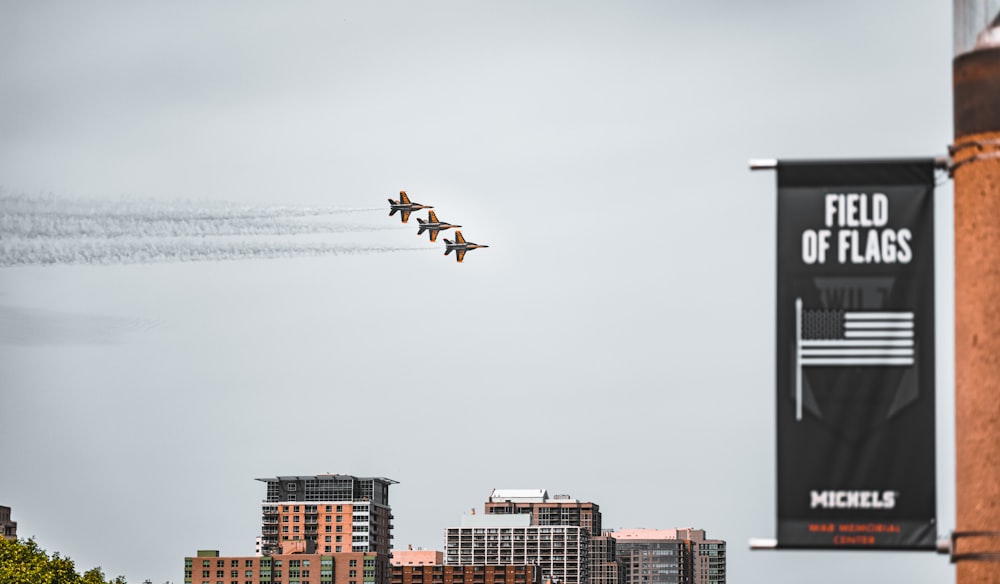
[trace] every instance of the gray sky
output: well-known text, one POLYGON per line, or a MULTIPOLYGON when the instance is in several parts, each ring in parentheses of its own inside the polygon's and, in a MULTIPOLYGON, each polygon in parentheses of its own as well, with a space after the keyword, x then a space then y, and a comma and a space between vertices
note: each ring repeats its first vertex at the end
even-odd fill
MULTIPOLYGON (((606 528, 695 526, 729 542, 729 582, 939 582, 953 577, 947 558, 924 553, 750 553, 747 538, 774 536, 774 175, 747 171, 749 159, 941 155, 951 138, 951 13, 946 2, 261 2, 0 2, 0 195, 92 201, 99 211, 139 200, 186 210, 227 204, 356 210, 327 218, 345 231, 281 238, 370 251, 293 258, 0 267, 0 462, 0 504, 11 505, 22 536, 36 536, 41 546, 133 580, 183 581, 183 558, 201 549, 252 555, 263 489, 254 477, 330 472, 391 477, 396 545, 441 549, 444 529, 498 488, 543 488, 600 503, 606 528), (386 215, 385 200, 403 188, 490 249, 471 251, 461 266, 386 215)), ((951 303, 951 189, 938 190, 939 521, 944 532, 954 526, 951 303)))

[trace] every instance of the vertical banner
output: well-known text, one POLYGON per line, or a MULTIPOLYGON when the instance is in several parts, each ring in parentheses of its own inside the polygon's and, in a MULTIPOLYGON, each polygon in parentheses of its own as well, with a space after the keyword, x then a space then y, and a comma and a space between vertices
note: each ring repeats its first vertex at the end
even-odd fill
POLYGON ((884 549, 934 549, 936 537, 933 215, 934 164, 932 159, 879 161, 779 162, 777 168, 778 195, 777 274, 777 543, 779 548, 884 549))

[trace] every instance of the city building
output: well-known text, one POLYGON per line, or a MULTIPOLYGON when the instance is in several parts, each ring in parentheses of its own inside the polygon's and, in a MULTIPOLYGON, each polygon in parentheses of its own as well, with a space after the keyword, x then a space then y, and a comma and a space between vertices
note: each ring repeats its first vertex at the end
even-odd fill
POLYGON ((392 564, 392 584, 541 584, 540 569, 533 565, 510 565, 460 566, 427 564, 423 565, 402 565, 392 564))
POLYGON ((324 554, 357 553, 375 556, 375 584, 389 584, 392 518, 388 494, 389 486, 397 482, 383 477, 355 477, 350 475, 327 474, 311 476, 284 476, 256 479, 266 484, 266 495, 261 506, 261 553, 265 556, 275 556, 286 542, 305 542, 304 552, 324 554))
POLYGON ((621 584, 625 582, 624 566, 617 560, 616 547, 617 541, 609 534, 590 536, 590 543, 588 557, 590 584, 621 584))
POLYGON ((392 550, 391 565, 444 565, 443 552, 438 550, 425 550, 421 549, 413 550, 411 546, 408 550, 392 550))
POLYGON ((461 526, 446 529, 445 565, 460 566, 513 566, 536 565, 542 570, 540 576, 543 581, 564 584, 589 584, 588 569, 589 534, 584 528, 577 526, 555 525, 534 525, 530 513, 478 515, 463 515, 461 526))
POLYGON ((11 520, 11 508, 6 506, 0 506, 0 537, 7 540, 13 541, 17 539, 17 523, 11 520))
POLYGON ((725 541, 706 539, 704 530, 685 528, 681 529, 626 529, 608 533, 616 539, 616 553, 619 563, 623 565, 625 578, 621 584, 726 584, 726 566, 725 541))
POLYGON ((550 497, 546 489, 494 489, 484 507, 485 514, 532 514, 532 525, 554 525, 577 526, 586 530, 589 535, 602 535, 601 514, 597 504, 590 502, 582 502, 572 498, 568 495, 555 495, 550 497))
POLYGON ((485 513, 489 515, 506 515, 529 514, 532 518, 532 525, 545 526, 575 526, 584 529, 589 537, 588 567, 587 567, 588 579, 583 581, 592 584, 618 584, 621 571, 614 553, 615 540, 602 533, 602 518, 599 506, 595 503, 580 501, 564 494, 549 496, 547 489, 494 489, 484 507, 485 513))
MULTIPOLYGON (((299 584, 374 584, 376 580, 375 554, 346 552, 337 554, 283 553, 267 556, 220 556, 218 550, 199 550, 196 556, 185 558, 184 579, 185 584, 275 584, 279 582, 295 582, 299 584)), ((301 548, 302 544, 286 546, 290 548, 301 548)))

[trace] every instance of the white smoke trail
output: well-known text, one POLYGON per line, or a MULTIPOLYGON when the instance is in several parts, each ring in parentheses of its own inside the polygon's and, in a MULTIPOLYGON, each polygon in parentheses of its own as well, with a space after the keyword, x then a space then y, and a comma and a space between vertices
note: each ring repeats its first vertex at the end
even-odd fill
POLYGON ((0 188, 0 212, 6 214, 40 216, 50 215, 104 217, 112 216, 137 218, 146 220, 161 219, 243 219, 289 217, 311 217, 384 211, 385 207, 349 208, 294 206, 256 206, 217 201, 213 202, 176 200, 168 201, 136 198, 98 199, 59 197, 50 194, 37 196, 7 193, 0 188))
POLYGON ((113 238, 130 236, 165 237, 240 235, 248 236, 322 234, 406 229, 398 224, 372 225, 352 223, 312 222, 299 219, 285 219, 233 217, 214 217, 210 219, 197 219, 177 217, 157 218, 148 216, 118 215, 94 216, 50 214, 44 215, 14 214, 0 215, 0 235, 28 238, 113 238))
POLYGON ((183 238, 57 239, 31 239, 3 238, 0 242, 0 266, 7 267, 29 265, 76 264, 93 264, 97 265, 254 259, 333 255, 350 255, 433 249, 428 247, 411 248, 380 246, 364 246, 333 244, 318 242, 294 242, 251 240, 235 240, 216 238, 190 239, 183 238))
POLYGON ((136 199, 99 200, 11 195, 0 191, 0 266, 64 264, 109 264, 248 259, 391 252, 427 249, 371 245, 334 244, 326 242, 288 240, 300 236, 327 236, 345 233, 408 229, 400 224, 341 223, 321 218, 325 216, 386 210, 382 208, 345 209, 278 206, 248 206, 235 204, 174 201, 170 203, 136 199))

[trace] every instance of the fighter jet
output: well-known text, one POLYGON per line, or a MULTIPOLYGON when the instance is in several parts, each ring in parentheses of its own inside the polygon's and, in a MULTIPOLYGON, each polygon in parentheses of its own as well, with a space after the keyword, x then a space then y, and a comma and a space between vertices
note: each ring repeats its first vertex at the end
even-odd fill
POLYGON ((416 221, 420 224, 417 235, 421 235, 425 230, 429 232, 429 237, 431 242, 435 242, 439 231, 446 230, 452 228, 458 228, 462 225, 454 225, 447 223, 438 221, 438 220, 434 211, 428 211, 428 219, 426 222, 418 217, 416 221))
POLYGON ((455 234, 456 238, 455 243, 445 238, 446 248, 444 255, 448 255, 452 251, 456 251, 456 258, 457 262, 462 262, 465 254, 468 250, 490 247, 489 246, 466 242, 461 232, 461 231, 456 230, 455 234))
POLYGON ((391 198, 387 200, 390 204, 390 211, 389 216, 394 215, 397 211, 401 212, 402 223, 407 223, 410 213, 417 210, 424 209, 431 209, 433 206, 422 205, 417 203, 412 203, 409 199, 405 191, 400 191, 400 200, 396 201, 391 198))

